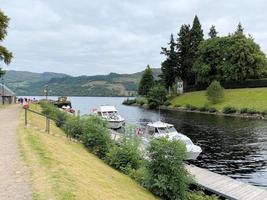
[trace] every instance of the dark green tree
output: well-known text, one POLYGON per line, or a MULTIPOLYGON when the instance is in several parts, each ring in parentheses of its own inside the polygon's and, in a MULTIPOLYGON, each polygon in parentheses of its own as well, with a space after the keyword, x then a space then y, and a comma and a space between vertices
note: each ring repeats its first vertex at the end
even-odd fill
POLYGON ((153 73, 149 65, 147 65, 147 67, 144 72, 144 73, 141 78, 139 85, 138 92, 139 95, 142 95, 147 96, 147 95, 149 91, 154 85, 155 81, 154 80, 153 73))
POLYGON ((157 84, 153 86, 150 90, 147 96, 147 97, 149 108, 156 108, 163 104, 166 100, 166 92, 165 88, 161 85, 159 84, 157 84))
MULTIPOLYGON (((198 53, 199 44, 204 40, 203 36, 203 30, 202 30, 200 22, 197 16, 194 17, 194 18, 192 27, 190 31, 190 38, 191 44, 190 51, 191 57, 190 68, 192 69, 195 62, 198 56, 197 51, 198 53)), ((195 74, 192 73, 191 75, 191 79, 189 83, 191 85, 195 84, 195 74)))
POLYGON ((218 37, 207 40, 201 43, 198 54, 199 56, 194 66, 194 70, 197 74, 197 82, 209 84, 213 80, 217 80, 221 82, 242 81, 246 79, 252 79, 259 78, 266 70, 267 64, 265 54, 261 50, 258 44, 255 43, 253 39, 242 34, 235 34, 224 37, 218 37))
POLYGON ((212 82, 207 89, 206 94, 209 101, 213 104, 214 104, 218 103, 222 101, 224 97, 224 89, 220 84, 220 82, 219 82, 215 80, 213 81, 212 82))
POLYGON ((162 52, 160 52, 166 56, 166 60, 161 64, 162 76, 163 81, 167 89, 172 88, 175 82, 176 77, 177 61, 177 52, 175 51, 176 47, 176 44, 174 40, 173 34, 171 34, 170 41, 168 44, 169 46, 169 48, 162 48, 162 52))
POLYGON ((217 37, 218 31, 217 33, 216 29, 214 25, 212 25, 208 34, 210 37, 210 38, 214 38, 217 37))
MULTIPOLYGON (((7 31, 9 19, 0 9, 0 42, 2 42, 7 34, 7 31)), ((0 45, 0 61, 2 61, 6 64, 8 65, 11 61, 12 57, 12 53, 5 48, 4 46, 0 45)), ((4 72, 1 67, 0 70, 0 78, 4 73, 4 72)))
POLYGON ((235 34, 239 35, 237 34, 243 35, 244 33, 244 28, 242 26, 241 22, 239 22, 236 30, 235 33, 235 34))
POLYGON ((194 72, 192 72, 191 52, 190 50, 191 46, 190 33, 190 25, 182 25, 178 34, 177 45, 177 60, 178 62, 176 72, 176 76, 181 79, 184 83, 184 87, 186 88, 188 84, 194 81, 194 72), (193 76, 193 81, 192 79, 193 76))

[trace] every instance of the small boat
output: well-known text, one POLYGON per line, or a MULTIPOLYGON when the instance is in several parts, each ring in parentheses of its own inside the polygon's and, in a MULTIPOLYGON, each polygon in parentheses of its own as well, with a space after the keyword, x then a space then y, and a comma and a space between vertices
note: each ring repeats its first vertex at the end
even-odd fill
POLYGON ((111 129, 118 129, 122 127, 125 123, 125 119, 120 115, 119 114, 117 110, 114 106, 101 106, 97 109, 93 110, 93 113, 96 113, 109 123, 111 129))
POLYGON ((193 160, 197 159, 197 158, 202 151, 201 147, 198 146, 193 143, 190 138, 186 136, 181 133, 177 132, 177 131, 172 124, 165 123, 160 121, 155 122, 149 123, 145 126, 144 134, 144 138, 147 138, 143 141, 147 143, 149 142, 146 140, 152 137, 154 138, 167 137, 171 140, 178 140, 182 142, 186 145, 186 160, 193 160))

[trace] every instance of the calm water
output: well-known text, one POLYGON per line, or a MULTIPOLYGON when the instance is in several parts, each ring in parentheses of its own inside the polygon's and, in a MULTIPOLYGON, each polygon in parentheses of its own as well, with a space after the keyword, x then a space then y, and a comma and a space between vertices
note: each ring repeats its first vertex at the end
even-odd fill
MULTIPOLYGON (((251 183, 255 185, 267 188, 267 121, 244 119, 210 115, 179 112, 161 111, 161 119, 166 122, 174 124, 178 131, 190 137, 193 142, 201 146, 203 152, 196 161, 192 162, 197 166, 205 168, 218 173, 227 175, 240 180, 251 183)), ((158 120, 159 116, 157 111, 146 110, 138 107, 129 106, 125 106, 120 103, 126 98, 94 97, 70 97, 73 108, 81 111, 81 114, 87 114, 100 105, 110 104, 116 106, 122 116, 126 119, 128 123, 133 123, 145 121, 158 120)))

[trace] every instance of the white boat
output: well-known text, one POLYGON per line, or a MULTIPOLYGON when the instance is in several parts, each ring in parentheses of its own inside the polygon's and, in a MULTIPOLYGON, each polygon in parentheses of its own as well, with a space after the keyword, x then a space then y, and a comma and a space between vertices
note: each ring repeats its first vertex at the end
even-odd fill
POLYGON ((202 151, 201 147, 198 146, 193 143, 190 138, 178 132, 177 131, 172 124, 165 123, 160 121, 156 121, 158 122, 149 123, 146 125, 144 133, 144 137, 148 139, 152 137, 154 138, 167 137, 171 140, 178 140, 182 142, 186 145, 186 160, 195 160, 199 155, 202 151))
POLYGON ((114 106, 100 106, 100 107, 92 112, 96 113, 109 123, 111 129, 117 129, 121 128, 124 124, 125 123, 125 119, 120 115, 119 114, 117 110, 114 106))

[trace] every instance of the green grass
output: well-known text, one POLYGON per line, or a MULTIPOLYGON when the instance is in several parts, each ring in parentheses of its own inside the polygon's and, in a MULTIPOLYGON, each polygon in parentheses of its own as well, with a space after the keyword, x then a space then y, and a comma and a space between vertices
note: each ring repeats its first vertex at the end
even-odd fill
POLYGON ((173 106, 178 105, 186 107, 186 104, 190 104, 195 106, 200 107, 206 104, 210 106, 214 107, 220 111, 226 106, 232 106, 238 109, 243 108, 253 108, 257 110, 258 111, 262 111, 267 109, 267 88, 248 88, 244 89, 228 89, 224 90, 225 94, 225 96, 223 102, 216 104, 211 104, 207 99, 206 95, 206 91, 202 91, 185 93, 179 96, 174 98, 171 102, 173 106))
MULTIPOLYGON (((57 199, 62 200, 72 200, 76 199, 81 200, 104 200, 127 199, 131 200, 140 199, 156 199, 151 193, 140 186, 132 179, 112 168, 89 152, 79 143, 66 139, 64 133, 58 128, 53 123, 51 127, 51 135, 44 132, 45 122, 44 118, 40 116, 28 113, 29 121, 29 125, 26 129, 23 124, 24 120, 24 112, 21 112, 20 124, 18 130, 19 141, 22 155, 29 168, 33 193, 33 200, 57 199)), ((34 108, 39 110, 39 107, 34 108)))

